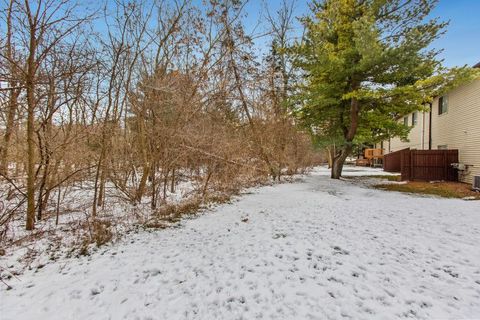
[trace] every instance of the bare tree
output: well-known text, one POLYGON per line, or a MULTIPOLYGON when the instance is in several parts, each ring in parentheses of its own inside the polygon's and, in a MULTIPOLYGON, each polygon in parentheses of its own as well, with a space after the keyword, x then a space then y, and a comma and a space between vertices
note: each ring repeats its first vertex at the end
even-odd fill
POLYGON ((6 30, 6 35, 4 49, 5 53, 3 54, 5 59, 4 73, 0 80, 7 82, 7 88, 5 88, 8 98, 6 100, 6 110, 5 132, 3 138, 3 148, 1 149, 0 162, 0 170, 3 174, 8 175, 8 163, 10 143, 15 124, 14 122, 18 107, 18 100, 22 87, 18 80, 19 74, 17 57, 14 52, 12 35, 13 29, 12 20, 14 1, 10 0, 7 7, 4 18, 6 30))
MULTIPOLYGON (((40 2, 24 0, 26 1, 11 1, 7 16, 8 34, 10 38, 7 43, 13 44, 12 34, 19 34, 16 43, 26 52, 25 61, 14 61, 12 53, 13 48, 8 49, 6 54, 2 54, 3 58, 10 63, 15 71, 14 75, 22 88, 25 89, 27 118, 26 124, 27 150, 27 204, 26 229, 31 231, 34 227, 35 217, 35 195, 37 170, 36 165, 36 147, 35 134, 36 130, 35 119, 39 103, 39 86, 44 80, 41 72, 42 66, 47 60, 54 49, 67 42, 72 34, 77 31, 78 27, 87 21, 89 17, 76 18, 75 13, 78 4, 69 1, 51 0, 40 2)), ((12 96, 12 110, 15 102, 12 96)))
POLYGON ((0 71, 2 108, 3 136, 0 164, 5 190, 0 193, 9 204, 9 215, 0 217, 0 235, 4 235, 12 218, 22 217, 26 208, 26 228, 30 230, 54 216, 56 225, 62 222, 61 216, 70 210, 84 213, 76 225, 87 233, 90 240, 102 244, 109 234, 107 225, 113 217, 107 215, 119 203, 130 209, 120 212, 120 219, 129 218, 130 211, 154 218, 172 210, 171 197, 179 198, 179 184, 184 183, 192 190, 180 197, 197 208, 200 202, 227 198, 244 186, 304 169, 312 163, 313 155, 308 136, 296 127, 285 106, 294 76, 284 50, 289 41, 293 6, 285 1, 276 18, 268 14, 266 20, 272 45, 272 53, 265 60, 256 54, 253 36, 244 32, 245 1, 207 1, 202 6, 187 0, 134 1, 116 0, 103 8, 103 14, 77 15, 85 8, 82 4, 64 0, 9 0, 1 16, 5 31, 1 34, 0 71), (98 24, 105 25, 102 33, 93 32, 98 24), (8 169, 8 163, 15 164, 15 176, 8 169))

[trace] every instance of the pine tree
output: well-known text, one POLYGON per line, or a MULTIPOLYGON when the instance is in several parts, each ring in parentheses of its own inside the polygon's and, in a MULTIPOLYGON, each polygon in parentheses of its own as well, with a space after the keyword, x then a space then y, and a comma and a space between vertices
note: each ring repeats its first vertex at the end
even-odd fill
POLYGON ((336 141, 333 158, 331 177, 336 179, 340 178, 344 162, 351 153, 355 144, 397 136, 406 137, 409 129, 397 121, 398 117, 423 108, 440 89, 466 78, 469 73, 469 68, 461 68, 448 71, 442 67, 441 62, 437 57, 440 50, 430 49, 431 43, 444 32, 448 23, 428 18, 437 1, 433 0, 325 0, 312 3, 313 17, 303 19, 306 29, 305 38, 290 49, 296 57, 296 66, 303 71, 305 80, 299 88, 294 100, 294 108, 301 121, 317 136, 336 141))

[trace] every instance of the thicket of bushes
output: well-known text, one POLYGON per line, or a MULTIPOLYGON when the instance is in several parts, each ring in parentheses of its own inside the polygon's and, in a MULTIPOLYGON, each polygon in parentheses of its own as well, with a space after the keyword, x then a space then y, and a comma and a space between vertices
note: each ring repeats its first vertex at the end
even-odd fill
POLYGON ((251 36, 247 35, 242 24, 243 6, 239 1, 210 1, 200 8, 188 1, 116 1, 114 5, 92 12, 80 2, 51 0, 40 3, 11 1, 1 12, 0 60, 1 149, 0 157, 1 187, 0 240, 4 242, 20 241, 15 227, 20 219, 28 231, 42 225, 37 234, 44 232, 70 212, 76 213, 77 220, 69 229, 83 228, 89 240, 100 244, 110 239, 112 224, 142 212, 140 221, 153 225, 160 223, 153 218, 196 209, 204 199, 223 201, 241 188, 268 179, 280 179, 281 175, 301 172, 319 160, 312 148, 309 136, 297 128, 285 105, 294 75, 286 56, 279 48, 285 45, 289 28, 275 28, 291 22, 290 8, 284 6, 278 18, 269 18, 272 49, 267 57, 256 57, 251 36), (188 192, 190 210, 170 204, 168 198, 182 184, 188 192), (112 208, 117 203, 132 209, 122 211, 112 208))

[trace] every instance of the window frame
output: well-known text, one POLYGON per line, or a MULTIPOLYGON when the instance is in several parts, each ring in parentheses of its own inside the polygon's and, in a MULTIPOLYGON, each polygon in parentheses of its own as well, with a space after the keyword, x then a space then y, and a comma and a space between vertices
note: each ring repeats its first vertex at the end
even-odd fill
POLYGON ((418 112, 413 112, 412 115, 412 126, 415 126, 418 122, 418 112))
POLYGON ((444 96, 440 96, 438 100, 438 115, 442 115, 447 113, 448 111, 448 95, 442 95, 444 96))

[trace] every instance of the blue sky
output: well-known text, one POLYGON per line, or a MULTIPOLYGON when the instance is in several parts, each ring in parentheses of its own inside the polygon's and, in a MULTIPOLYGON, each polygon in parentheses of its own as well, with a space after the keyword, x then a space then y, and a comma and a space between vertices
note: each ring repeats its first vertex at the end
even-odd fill
MULTIPOLYGON (((444 50, 439 57, 444 60, 444 65, 448 67, 468 65, 471 66, 480 62, 480 0, 440 0, 439 3, 432 13, 432 17, 439 17, 443 20, 449 20, 450 24, 445 35, 444 35, 433 44, 435 48, 444 50)), ((250 0, 247 9, 248 15, 247 22, 250 26, 254 26, 264 14, 266 5, 270 8, 270 12, 274 13, 280 6, 281 0, 250 0)), ((300 16, 308 12, 307 0, 296 0, 296 16, 300 16)))
MULTIPOLYGON (((446 34, 434 42, 433 47, 437 49, 444 49, 438 57, 444 60, 444 65, 448 67, 468 65, 471 66, 480 62, 480 0, 439 0, 439 3, 432 13, 432 17, 439 17, 443 20, 450 21, 446 34)), ((247 16, 245 20, 248 31, 258 35, 266 31, 266 21, 265 19, 266 7, 273 15, 280 6, 283 0, 249 0, 246 9, 247 16)), ((309 12, 308 4, 310 0, 295 0, 295 16, 300 17, 309 12)), ((269 44, 263 37, 256 40, 257 47, 259 53, 266 53, 269 49, 269 44)), ((190 0, 201 6, 202 0, 190 0)), ((299 33, 301 29, 297 21, 297 29, 299 33)), ((102 28, 101 23, 96 28, 102 28)), ((106 0, 108 4, 113 0, 106 0)), ((97 0, 90 0, 94 2, 97 0)))
POLYGON ((480 0, 440 0, 439 4, 432 14, 436 15, 446 20, 450 20, 450 24, 447 32, 442 38, 437 40, 434 44, 436 48, 443 48, 444 52, 440 55, 445 61, 446 66, 472 65, 480 62, 480 0))

